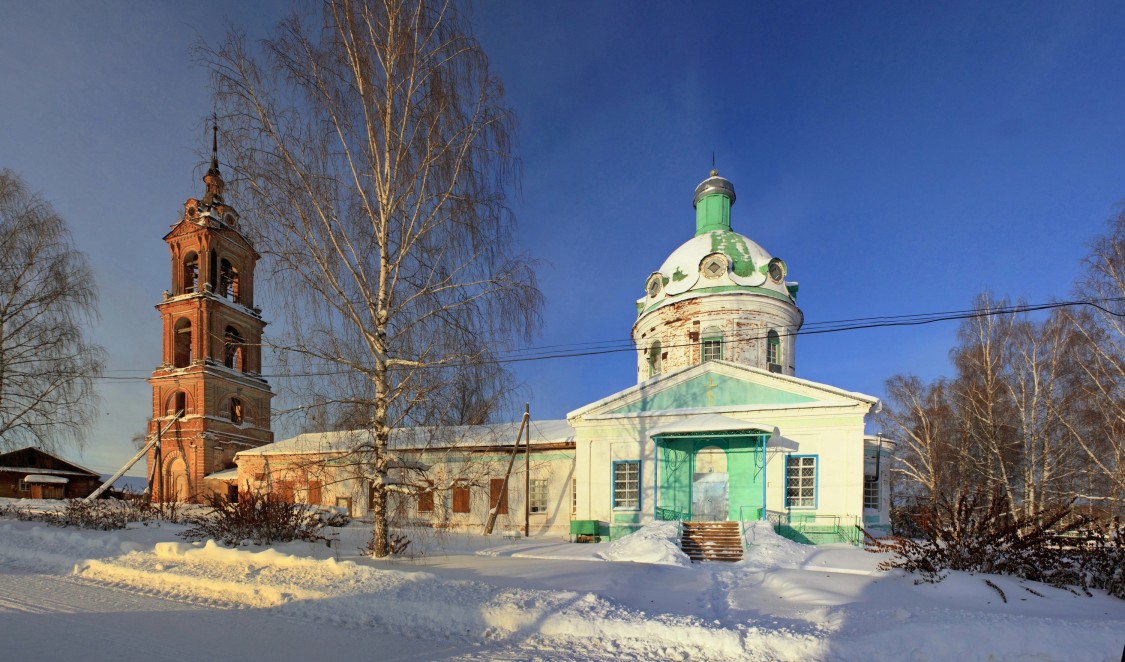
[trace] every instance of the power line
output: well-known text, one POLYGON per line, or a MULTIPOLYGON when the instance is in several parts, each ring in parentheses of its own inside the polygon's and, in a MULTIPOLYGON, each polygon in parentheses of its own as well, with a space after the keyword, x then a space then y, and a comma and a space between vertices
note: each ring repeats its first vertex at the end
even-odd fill
MULTIPOLYGON (((779 337, 791 337, 797 335, 816 335, 849 331, 925 325, 942 322, 1005 315, 1021 314, 1077 306, 1089 306, 1111 315, 1125 318, 1125 313, 1113 312, 1106 305, 1125 302, 1125 297, 1100 299, 1074 300, 1037 304, 1020 304, 984 309, 968 309, 895 315, 873 316, 807 323, 798 332, 782 332, 779 337)), ((505 364, 557 359, 569 359, 618 353, 643 351, 635 346, 632 339, 617 339, 568 344, 559 344, 525 348, 501 353, 493 362, 505 364)), ((278 373, 262 373, 262 378, 311 377, 325 377, 352 374, 352 370, 329 369, 321 371, 278 373)), ((758 330, 724 336, 724 340, 732 342, 766 339, 758 330)), ((101 381, 147 381, 147 376, 126 376, 104 375, 94 378, 101 381)), ((117 369, 108 371, 124 373, 135 372, 150 374, 146 369, 117 369)), ((666 349, 693 346, 695 342, 665 345, 666 349)), ((452 363, 441 366, 426 366, 431 368, 465 366, 469 363, 452 363)), ((327 362, 326 368, 335 365, 327 362)))

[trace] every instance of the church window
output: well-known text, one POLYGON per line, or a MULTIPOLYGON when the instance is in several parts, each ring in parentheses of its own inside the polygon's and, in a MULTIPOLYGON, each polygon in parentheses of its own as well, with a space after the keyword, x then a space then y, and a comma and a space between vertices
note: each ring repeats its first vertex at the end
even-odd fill
POLYGON ((662 349, 660 341, 658 340, 653 342, 649 349, 647 359, 649 370, 649 378, 658 375, 662 372, 662 349))
POLYGON ((470 488, 468 484, 459 480, 452 488, 452 513, 470 513, 470 488))
POLYGON ((711 255, 704 259, 701 265, 701 271, 705 278, 715 279, 727 273, 728 265, 726 258, 722 255, 711 255))
POLYGON ((417 499, 417 508, 418 512, 433 512, 434 508, 434 500, 433 485, 432 481, 426 480, 423 488, 418 492, 417 499))
POLYGON ((660 294, 663 284, 661 274, 653 274, 649 279, 646 286, 647 292, 650 298, 655 298, 660 294))
POLYGON ((783 261, 778 258, 772 258, 768 265, 768 273, 772 281, 776 283, 781 283, 786 275, 787 271, 786 267, 783 261))
POLYGON ((817 456, 794 456, 786 457, 786 508, 816 508, 817 504, 816 495, 816 474, 817 456))
POLYGON ((863 506, 865 510, 880 510, 880 486, 878 477, 865 475, 863 493, 863 506))
POLYGON ((636 460, 630 461, 619 461, 613 462, 613 508, 621 510, 640 510, 640 461, 636 460))
POLYGON ((704 332, 703 340, 700 343, 700 359, 704 364, 707 361, 715 361, 722 360, 722 336, 717 329, 709 329, 704 332))
POLYGON ((548 481, 545 479, 530 479, 530 485, 529 508, 530 513, 546 513, 548 501, 548 481))
POLYGON ((195 293, 199 274, 199 262, 198 255, 194 252, 190 252, 185 257, 183 263, 183 288, 181 293, 195 293))
POLYGON ((174 330, 173 365, 177 368, 188 367, 192 362, 192 348, 193 342, 191 321, 185 318, 181 318, 175 323, 174 330))
POLYGON ((240 371, 244 371, 244 345, 243 347, 244 340, 239 331, 234 326, 227 326, 224 335, 224 366, 235 369, 240 371))
POLYGON ((766 346, 768 369, 772 372, 781 373, 781 342, 780 337, 776 330, 768 330, 766 346))
POLYGON ((243 404, 240 398, 230 398, 230 408, 229 415, 231 423, 239 424, 243 423, 244 417, 243 404))

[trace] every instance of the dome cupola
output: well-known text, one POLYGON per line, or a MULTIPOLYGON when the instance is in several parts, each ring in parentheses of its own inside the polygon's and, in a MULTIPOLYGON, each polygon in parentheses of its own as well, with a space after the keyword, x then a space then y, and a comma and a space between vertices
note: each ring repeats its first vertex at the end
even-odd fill
POLYGON ((675 250, 644 282, 645 294, 637 302, 637 319, 632 333, 641 355, 637 372, 640 381, 671 368, 713 359, 735 361, 793 375, 793 336, 803 323, 803 315, 796 305, 797 283, 787 280, 787 265, 747 237, 731 230, 731 208, 736 199, 734 184, 713 170, 695 189, 693 203, 696 219, 695 235, 675 250))

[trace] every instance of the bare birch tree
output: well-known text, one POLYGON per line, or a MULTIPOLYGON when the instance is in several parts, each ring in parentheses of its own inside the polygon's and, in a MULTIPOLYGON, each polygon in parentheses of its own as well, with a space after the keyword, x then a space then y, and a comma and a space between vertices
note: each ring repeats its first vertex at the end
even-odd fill
POLYGON ((31 444, 52 452, 67 444, 81 444, 87 427, 96 416, 98 403, 93 380, 101 374, 104 364, 102 348, 85 340, 82 326, 96 318, 96 288, 84 255, 73 247, 66 223, 46 201, 30 191, 16 174, 0 169, 0 451, 31 444))
POLYGON ((201 46, 202 57, 211 69, 238 185, 250 205, 251 229, 272 267, 272 284, 288 296, 291 328, 275 343, 308 373, 324 374, 336 391, 325 400, 364 410, 371 440, 363 450, 372 487, 373 553, 388 554, 387 509, 388 477, 397 460, 387 444, 392 428, 434 421, 433 415, 450 407, 442 398, 473 369, 494 364, 495 353, 515 339, 528 338, 537 329, 542 302, 530 260, 512 253, 515 226, 506 195, 517 182, 513 113, 504 105, 501 83, 489 72, 487 58, 453 3, 423 0, 325 0, 314 16, 291 15, 279 24, 273 37, 253 45, 236 32, 216 46, 201 46))

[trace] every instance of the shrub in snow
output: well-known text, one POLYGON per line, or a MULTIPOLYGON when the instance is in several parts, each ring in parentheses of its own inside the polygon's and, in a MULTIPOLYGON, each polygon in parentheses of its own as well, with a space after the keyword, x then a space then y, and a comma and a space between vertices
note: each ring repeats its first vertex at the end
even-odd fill
POLYGON ((153 520, 163 518, 161 509, 146 501, 137 500, 121 501, 110 499, 87 501, 80 499, 71 499, 53 504, 51 508, 35 509, 28 507, 13 507, 4 509, 3 513, 13 515, 24 521, 40 521, 53 526, 70 527, 97 530, 115 530, 124 529, 129 522, 137 522, 146 523, 153 520))
POLYGON ((210 495, 206 500, 211 512, 185 518, 191 526, 179 535, 187 540, 199 540, 211 538, 230 546, 235 546, 250 543, 260 545, 297 540, 329 542, 320 532, 325 525, 317 511, 304 504, 296 504, 270 498, 266 495, 252 493, 240 495, 236 501, 229 501, 218 495, 210 495))
POLYGON ((999 490, 989 493, 976 490, 963 492, 953 501, 942 499, 919 509, 916 523, 921 535, 918 539, 896 536, 878 540, 868 537, 868 549, 893 553, 895 558, 880 564, 880 569, 901 568, 920 575, 919 582, 939 582, 948 570, 1012 575, 1061 587, 1077 586, 1085 591, 1090 581, 1083 569, 1086 551, 1060 543, 1059 535, 1081 529, 1089 524, 1088 518, 1073 516, 1069 503, 1056 505, 1028 515, 1013 513, 1006 495, 999 490))
POLYGON ((1125 599, 1125 524, 1117 517, 1110 522, 1102 523, 1091 528, 1079 540, 1079 547, 1076 551, 1079 561, 1079 566, 1088 587, 1101 589, 1118 598, 1125 599))

